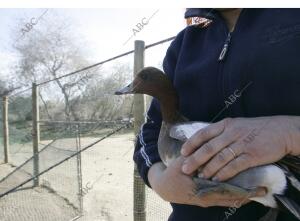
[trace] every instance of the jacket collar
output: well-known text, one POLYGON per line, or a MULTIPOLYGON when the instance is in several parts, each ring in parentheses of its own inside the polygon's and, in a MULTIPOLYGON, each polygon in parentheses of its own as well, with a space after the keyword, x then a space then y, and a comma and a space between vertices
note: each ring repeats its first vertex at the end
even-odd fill
POLYGON ((196 17, 200 17, 210 19, 212 20, 216 18, 217 14, 216 10, 215 10, 212 8, 188 8, 185 13, 185 18, 196 17))

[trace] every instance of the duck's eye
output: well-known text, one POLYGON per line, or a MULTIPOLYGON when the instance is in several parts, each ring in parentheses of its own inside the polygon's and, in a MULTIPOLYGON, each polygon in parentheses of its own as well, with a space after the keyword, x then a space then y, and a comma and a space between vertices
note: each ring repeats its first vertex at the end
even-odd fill
POLYGON ((141 79, 143 80, 147 80, 148 79, 148 75, 145 73, 144 73, 140 75, 141 79))

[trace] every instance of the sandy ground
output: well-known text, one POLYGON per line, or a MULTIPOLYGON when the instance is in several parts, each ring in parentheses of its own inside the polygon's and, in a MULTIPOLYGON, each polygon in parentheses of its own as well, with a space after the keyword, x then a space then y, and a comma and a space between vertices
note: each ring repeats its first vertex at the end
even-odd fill
MULTIPOLYGON (((115 135, 106 139, 81 154, 82 172, 83 200, 83 215, 78 221, 94 221, 133 220, 133 164, 132 160, 133 148, 133 141, 134 137, 132 133, 127 133, 115 135)), ((16 192, 7 196, 11 200, 4 200, 0 199, 1 214, 6 214, 5 217, 9 217, 8 212, 18 214, 18 218, 10 219, 0 219, 0 220, 11 221, 51 220, 55 221, 64 220, 70 220, 69 216, 76 217, 75 207, 79 208, 79 189, 77 177, 77 159, 73 158, 41 177, 41 183, 55 190, 55 194, 50 192, 44 188, 16 192), (29 201, 31 206, 36 204, 37 211, 27 207, 29 201), (38 219, 28 219, 29 213, 31 217, 41 217, 38 219), (53 218, 44 219, 44 213, 53 218), (16 205, 14 210, 9 209, 11 205, 16 205), (60 220, 55 215, 48 214, 59 214, 60 220)), ((171 210, 169 204, 163 201, 159 198, 151 190, 147 189, 147 210, 147 220, 151 220, 160 221, 167 220, 171 210)), ((71 153, 55 149, 52 149, 41 155, 41 169, 66 156, 71 153)), ((27 147, 22 147, 22 151, 13 158, 14 162, 20 162, 30 156, 31 145, 27 147)), ((61 140, 55 143, 55 147, 64 147, 69 146, 74 150, 75 140, 70 138, 61 140)), ((81 146, 83 147, 98 139, 96 138, 81 138, 81 146)), ((18 182, 23 179, 22 175, 17 174, 10 182, 18 182)), ((30 164, 26 170, 31 172, 32 168, 30 164)), ((0 165, 0 170, 4 170, 5 166, 0 165)), ((4 176, 4 172, 0 173, 0 179, 4 176)), ((49 141, 42 141, 44 144, 49 143, 49 141)))
MULTIPOLYGON (((87 151, 82 154, 82 162, 83 186, 86 191, 83 199, 84 211, 84 216, 79 220, 84 221, 106 220, 111 221, 116 220, 133 221, 133 163, 132 159, 133 151, 133 142, 134 136, 130 133, 114 136, 105 140, 98 144, 93 148, 87 151)), ((170 205, 159 198, 152 191, 147 188, 147 220, 161 221, 166 220, 170 213, 170 205)), ((81 142, 83 146, 92 140, 84 137, 81 142)))

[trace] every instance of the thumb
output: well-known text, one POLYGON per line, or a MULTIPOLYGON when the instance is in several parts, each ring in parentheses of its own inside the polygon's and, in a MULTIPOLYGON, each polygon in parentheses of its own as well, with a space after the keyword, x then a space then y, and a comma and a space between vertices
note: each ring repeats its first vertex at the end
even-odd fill
POLYGON ((268 192, 266 187, 258 187, 256 188, 250 192, 250 197, 248 198, 257 197, 262 197, 266 195, 267 193, 268 192))

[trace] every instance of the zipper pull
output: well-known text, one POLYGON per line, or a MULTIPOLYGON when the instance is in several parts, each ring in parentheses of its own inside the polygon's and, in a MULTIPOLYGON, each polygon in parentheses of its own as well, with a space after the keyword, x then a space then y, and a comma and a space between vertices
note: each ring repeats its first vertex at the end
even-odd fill
POLYGON ((219 56, 219 60, 218 58, 219 61, 225 60, 224 59, 228 50, 229 45, 231 40, 231 32, 228 33, 228 34, 222 50, 219 56))

